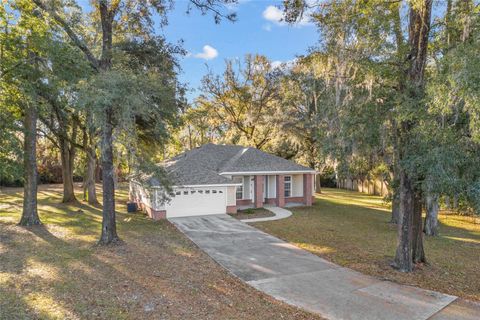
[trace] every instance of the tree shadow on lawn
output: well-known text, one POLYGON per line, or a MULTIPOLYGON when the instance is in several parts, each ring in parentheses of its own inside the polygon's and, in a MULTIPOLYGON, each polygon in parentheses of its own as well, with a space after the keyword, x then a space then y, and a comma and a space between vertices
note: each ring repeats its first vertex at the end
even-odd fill
MULTIPOLYGON (((332 215, 336 218, 341 216, 358 225, 366 224, 371 225, 372 220, 383 223, 388 223, 387 229, 397 232, 397 226, 390 224, 390 219, 391 215, 390 208, 380 203, 381 198, 377 196, 373 196, 357 192, 340 190, 333 189, 324 194, 317 195, 312 207, 303 207, 293 210, 298 213, 332 215), (370 197, 375 198, 378 204, 372 207, 369 201, 358 201, 355 199, 367 199, 370 197)), ((460 235, 467 238, 471 238, 475 242, 480 239, 480 224, 473 223, 473 219, 463 216, 454 216, 439 214, 439 223, 440 237, 448 235, 460 235)), ((422 216, 425 217, 425 211, 422 216)), ((429 239, 434 237, 425 237, 429 239)))
MULTIPOLYGON (((102 212, 100 208, 81 202, 69 203, 61 203, 61 195, 55 190, 47 189, 51 186, 40 186, 38 204, 40 220, 45 224, 36 227, 26 228, 15 225, 20 218, 23 194, 17 187, 1 193, 1 204, 8 203, 9 207, 0 221, 0 307, 0 319, 28 318, 35 314, 34 318, 74 318, 77 313, 89 318, 121 318, 129 308, 138 309, 142 313, 143 307, 140 302, 156 301, 162 297, 161 291, 154 295, 147 295, 143 284, 137 282, 121 264, 126 261, 124 257, 130 249, 128 244, 105 248, 95 246, 101 231, 102 212), (143 299, 120 299, 118 295, 132 293, 135 297, 148 296, 143 299), (42 306, 49 306, 46 311, 41 311, 42 306), (127 290, 123 283, 130 283, 127 290), (21 310, 25 310, 31 316, 27 316, 21 310)), ((117 212, 119 232, 130 232, 131 225, 136 225, 142 217, 135 217, 117 212)), ((141 264, 138 258, 145 259, 147 253, 142 256, 137 254, 129 263, 141 264)), ((145 220, 140 229, 150 224, 145 220)), ((117 197, 120 203, 125 195, 117 197)), ((142 235, 141 231, 135 232, 137 236, 142 235)), ((56 187, 61 193, 61 185, 56 187)), ((157 224, 155 231, 159 232, 157 224)))
MULTIPOLYGON (((451 236, 451 237, 458 236, 460 237, 455 241, 464 242, 476 243, 480 241, 480 224, 475 223, 475 217, 471 217, 458 215, 445 214, 439 213, 439 238, 451 236)), ((323 207, 330 205, 344 209, 343 212, 355 215, 370 216, 377 218, 379 221, 390 222, 390 208, 385 206, 384 209, 366 206, 364 204, 350 203, 340 203, 330 200, 330 195, 327 197, 321 197, 316 199, 317 210, 320 212, 323 211, 323 207), (353 206, 357 210, 352 210, 353 206)), ((361 194, 363 195, 357 195, 357 198, 367 198, 372 196, 361 194)), ((437 237, 429 237, 425 236, 426 239, 437 239, 437 237)), ((353 192, 349 192, 348 197, 356 194, 353 192)), ((393 230, 396 231, 396 226, 392 225, 393 230)), ((337 199, 343 199, 339 195, 337 199)), ((425 212, 423 212, 423 218, 425 218, 425 212)), ((450 238, 452 240, 456 239, 450 238)))
POLYGON ((102 216, 102 209, 80 202, 74 204, 56 203, 50 203, 42 201, 39 213, 41 221, 47 224, 53 223, 67 228, 79 234, 100 235, 102 216), (50 214, 41 214, 46 211, 50 214))
MULTIPOLYGON (((50 201, 40 199, 39 214, 44 225, 28 228, 18 226, 21 210, 8 210, 5 216, 0 215, 0 319, 58 319, 71 318, 94 319, 151 318, 170 318, 183 319, 215 317, 220 318, 278 318, 283 315, 290 315, 294 318, 308 319, 305 314, 266 297, 232 277, 203 253, 168 221, 153 221, 140 214, 131 215, 117 211, 119 236, 126 241, 122 245, 110 247, 95 247, 101 228, 101 210, 84 204, 81 208, 85 213, 76 213, 77 208, 60 203, 60 196, 52 196, 50 201)), ((21 201, 22 193, 18 193, 17 201, 21 201)), ((0 199, 5 199, 3 192, 0 199)))
POLYGON ((63 318, 123 318, 129 309, 138 308, 138 300, 127 298, 124 294, 132 294, 138 297, 146 295, 146 289, 129 274, 111 262, 123 260, 129 249, 126 244, 107 248, 92 246, 92 242, 77 240, 72 244, 61 239, 50 232, 50 227, 45 225, 25 228, 19 226, 0 223, 2 231, 2 250, 0 254, 0 268, 2 284, 0 288, 1 298, 0 318, 28 318, 28 315, 44 319, 63 318), (137 289, 127 290, 128 286, 137 289))
POLYGON ((62 283, 62 260, 71 253, 63 248, 49 243, 52 236, 45 226, 25 227, 1 222, 0 225, 1 234, 0 271, 2 279, 0 305, 0 319, 12 319, 37 318, 48 319, 64 317, 72 317, 71 313, 66 311, 65 303, 62 303, 62 295, 52 295, 53 281, 62 283))
MULTIPOLYGON (((44 224, 36 227, 25 228, 16 225, 17 220, 13 221, 0 220, 0 286, 0 311, 0 319, 5 317, 22 319, 32 317, 49 318, 123 318, 128 314, 152 316, 150 309, 164 305, 168 305, 167 300, 178 300, 176 289, 172 289, 172 280, 186 278, 190 279, 184 283, 178 283, 179 288, 186 285, 199 292, 205 284, 198 273, 209 273, 210 268, 200 271, 191 272, 190 268, 197 263, 199 253, 188 239, 178 232, 176 228, 167 221, 151 221, 143 213, 135 214, 117 212, 119 236, 127 241, 121 245, 107 248, 95 246, 101 230, 101 210, 86 204, 69 205, 42 200, 39 206, 39 215, 44 224), (153 273, 167 276, 168 280, 164 281, 153 273), (170 264, 169 258, 174 258, 176 263, 170 264), (83 209, 82 213, 74 212, 79 208, 83 209), (3 280, 10 285, 2 285, 3 280), (177 272, 184 275, 176 277, 177 272), (196 262, 186 262, 192 259, 196 262)), ((182 313, 181 308, 161 311, 168 316, 169 312, 182 313)), ((20 212, 8 212, 8 217, 14 217, 20 212)), ((189 306, 188 300, 181 305, 189 306)), ((200 299, 193 304, 202 303, 200 299)), ((186 295, 184 299, 192 299, 186 295)))

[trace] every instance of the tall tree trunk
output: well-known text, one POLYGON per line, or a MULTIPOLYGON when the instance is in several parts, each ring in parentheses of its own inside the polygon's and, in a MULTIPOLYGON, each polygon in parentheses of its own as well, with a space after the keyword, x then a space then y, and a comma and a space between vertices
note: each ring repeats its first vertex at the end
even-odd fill
POLYGON ((97 161, 95 165, 95 182, 97 183, 101 183, 102 179, 102 169, 98 161, 97 161))
POLYGON ((105 116, 106 122, 102 130, 101 152, 102 154, 102 173, 103 195, 103 208, 102 231, 99 243, 102 244, 108 244, 115 242, 119 239, 117 235, 116 228, 115 200, 114 177, 113 152, 113 128, 111 116, 113 111, 108 107, 105 111, 105 116))
POLYGON ((87 166, 85 175, 84 180, 84 200, 88 202, 88 204, 96 206, 99 205, 96 194, 95 177, 95 170, 97 161, 95 151, 92 147, 88 147, 84 150, 87 156, 87 166))
POLYGON ((416 192, 414 196, 413 218, 412 233, 413 240, 412 249, 412 257, 413 263, 426 263, 426 258, 424 250, 423 241, 422 215, 422 196, 420 192, 416 192))
MULTIPOLYGON (((103 191, 102 230, 99 244, 105 245, 116 242, 119 240, 116 230, 115 195, 114 175, 113 154, 113 122, 114 106, 105 107, 104 114, 104 122, 102 130, 101 144, 102 166, 102 179, 103 191)), ((100 72, 106 72, 112 68, 112 50, 113 20, 116 9, 110 8, 107 1, 99 1, 99 9, 101 18, 102 34, 102 56, 100 62, 100 72)))
POLYGON ((38 215, 37 206, 37 174, 36 151, 36 126, 38 114, 35 106, 27 106, 25 111, 24 122, 24 168, 25 174, 23 207, 22 216, 19 224, 25 226, 40 225, 41 223, 38 215))
POLYGON ((83 200, 88 202, 91 205, 98 206, 99 204, 96 193, 96 170, 97 160, 96 151, 95 138, 96 131, 92 123, 93 121, 91 112, 87 112, 86 117, 86 124, 83 130, 83 149, 86 155, 86 164, 85 173, 83 181, 83 200))
POLYGON ((73 202, 77 201, 74 191, 73 174, 74 158, 75 154, 74 147, 70 145, 68 139, 64 138, 60 138, 60 145, 62 168, 63 192, 63 198, 62 202, 65 203, 73 202))
POLYGON ((406 172, 402 169, 400 173, 400 213, 401 222, 398 226, 398 243, 395 258, 393 265, 394 267, 403 272, 411 272, 413 269, 412 249, 413 243, 412 239, 413 231, 413 226, 414 196, 415 196, 412 184, 406 172))
POLYGON ((390 223, 394 224, 398 224, 399 223, 401 218, 400 215, 400 196, 399 187, 395 187, 392 191, 392 207, 391 218, 390 223))
MULTIPOLYGON (((414 186, 414 182, 404 167, 400 164, 400 197, 401 223, 399 224, 398 243, 394 263, 394 267, 403 272, 409 272, 413 271, 413 263, 422 262, 426 260, 423 248, 423 244, 421 210, 421 199, 414 186)), ((430 25, 432 6, 432 0, 422 0, 420 3, 410 4, 409 25, 409 45, 410 51, 408 57, 408 61, 409 65, 407 70, 408 80, 408 86, 404 93, 413 101, 417 101, 423 108, 421 100, 424 93, 424 74, 427 56, 428 40, 430 25)), ((409 157, 408 151, 413 142, 412 131, 418 121, 414 116, 413 118, 404 120, 400 123, 399 148, 398 146, 400 163, 409 157)))
POLYGON ((424 228, 424 233, 428 236, 438 236, 438 223, 439 201, 439 196, 434 194, 428 193, 425 198, 426 206, 426 214, 424 228))

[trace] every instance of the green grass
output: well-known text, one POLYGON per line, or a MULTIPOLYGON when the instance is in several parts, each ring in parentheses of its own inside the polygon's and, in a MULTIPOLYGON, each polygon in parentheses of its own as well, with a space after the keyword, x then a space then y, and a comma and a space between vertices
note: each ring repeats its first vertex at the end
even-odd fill
POLYGON ((0 319, 203 319, 207 318, 226 319, 311 319, 317 317, 267 297, 229 274, 202 252, 167 221, 152 221, 143 214, 127 214, 125 204, 127 196, 125 187, 117 191, 117 232, 124 243, 110 247, 100 247, 96 245, 100 235, 101 223, 101 209, 90 206, 82 202, 75 204, 61 204, 61 185, 40 186, 39 195, 39 213, 43 226, 26 228, 16 225, 20 219, 23 196, 22 189, 0 188, 0 319))
POLYGON ((419 266, 413 273, 407 274, 395 271, 389 266, 395 254, 397 231, 396 226, 389 224, 390 210, 385 206, 381 197, 337 189, 324 189, 322 194, 317 196, 312 207, 291 208, 294 214, 291 218, 272 222, 256 223, 255 226, 296 245, 341 265, 384 279, 448 293, 475 300, 480 300, 480 228, 480 218, 440 214, 440 237, 425 237, 425 248, 428 264, 419 266))

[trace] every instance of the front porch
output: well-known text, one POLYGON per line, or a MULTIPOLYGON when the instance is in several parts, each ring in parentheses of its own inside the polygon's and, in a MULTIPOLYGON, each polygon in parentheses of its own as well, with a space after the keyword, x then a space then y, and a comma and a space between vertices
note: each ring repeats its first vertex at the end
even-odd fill
POLYGON ((278 174, 256 175, 251 175, 231 176, 236 183, 242 183, 236 189, 236 204, 237 210, 242 210, 250 208, 258 208, 270 206, 284 207, 301 206, 308 206, 312 205, 313 193, 313 174, 309 173, 301 174, 278 174))

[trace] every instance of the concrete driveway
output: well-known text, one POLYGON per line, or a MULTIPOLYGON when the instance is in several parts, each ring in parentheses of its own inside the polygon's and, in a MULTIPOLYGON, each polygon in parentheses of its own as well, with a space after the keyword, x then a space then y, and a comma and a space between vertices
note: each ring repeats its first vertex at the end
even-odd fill
MULTIPOLYGON (((455 307, 452 303, 457 297, 381 280, 361 274, 352 270, 338 266, 235 219, 227 215, 213 215, 170 219, 178 228, 211 257, 234 275, 256 288, 280 300, 318 314, 328 319, 409 319, 429 319, 433 316, 439 319, 447 306, 455 307)), ((467 311, 465 318, 456 312, 454 319, 469 319, 467 311)), ((478 315, 479 310, 473 310, 472 316, 478 315)))

